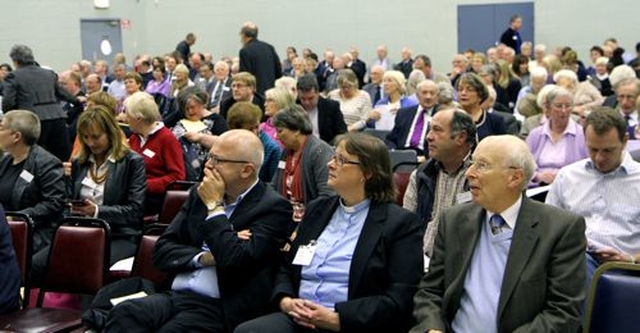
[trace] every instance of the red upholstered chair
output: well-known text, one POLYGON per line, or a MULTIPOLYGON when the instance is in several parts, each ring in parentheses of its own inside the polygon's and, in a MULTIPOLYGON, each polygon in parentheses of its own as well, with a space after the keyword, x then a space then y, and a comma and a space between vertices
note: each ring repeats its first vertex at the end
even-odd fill
MULTIPOLYGON (((155 244, 162 232, 159 232, 161 228, 155 227, 146 230, 140 241, 134 261, 131 273, 131 277, 140 277, 149 280, 153 282, 157 290, 163 290, 169 288, 167 274, 157 269, 153 264, 153 252, 155 244)), ((167 227, 161 229, 163 230, 167 227)))
POLYGON ((403 205, 404 194, 406 190, 407 186, 409 182, 410 176, 413 171, 419 164, 418 162, 409 162, 405 161, 397 164, 393 167, 393 180, 395 185, 396 191, 396 202, 399 206, 403 205))
POLYGON ((30 285, 30 279, 29 279, 31 268, 33 229, 34 224, 32 219, 28 215, 15 212, 6 212, 6 215, 12 237, 12 242, 16 255, 21 276, 21 285, 24 289, 24 294, 22 307, 27 308, 29 303, 30 285))
POLYGON ((0 327, 9 331, 24 332, 58 332, 71 330, 81 326, 81 312, 77 310, 41 308, 45 291, 68 293, 95 295, 104 284, 109 261, 110 228, 104 220, 85 218, 65 218, 55 233, 51 247, 46 273, 38 297, 37 308, 30 308, 0 316, 0 327))
POLYGON ((157 223, 168 225, 178 213, 187 199, 189 195, 190 188, 196 184, 195 182, 178 181, 169 184, 165 192, 165 196, 162 209, 160 211, 157 223))

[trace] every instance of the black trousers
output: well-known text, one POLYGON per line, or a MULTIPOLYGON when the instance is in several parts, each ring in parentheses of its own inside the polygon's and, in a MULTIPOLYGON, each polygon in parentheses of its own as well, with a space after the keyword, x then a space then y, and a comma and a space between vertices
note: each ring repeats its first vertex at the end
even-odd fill
POLYGON ((155 294, 139 299, 126 301, 113 308, 109 314, 104 332, 127 332, 131 333, 152 332, 227 332, 223 313, 222 304, 220 300, 185 292, 171 292, 155 294))
POLYGON ((324 330, 314 330, 306 328, 295 323, 291 317, 282 312, 278 312, 260 317, 246 322, 238 326, 234 331, 234 333, 302 333, 321 332, 324 330))
POLYGON ((72 148, 69 136, 68 128, 65 119, 61 118, 57 119, 45 120, 41 122, 41 134, 37 144, 41 146, 64 162, 69 160, 72 148))

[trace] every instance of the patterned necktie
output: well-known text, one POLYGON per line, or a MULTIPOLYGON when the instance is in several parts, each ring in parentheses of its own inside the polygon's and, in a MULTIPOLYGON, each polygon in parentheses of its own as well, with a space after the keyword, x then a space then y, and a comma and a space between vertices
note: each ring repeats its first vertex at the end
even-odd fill
POLYGON ((424 121, 424 115, 426 111, 422 110, 419 114, 417 119, 415 123, 414 129, 410 142, 410 147, 419 147, 420 143, 423 138, 422 131, 423 133, 424 121))
POLYGON ((502 227, 504 226, 505 222, 501 215, 497 214, 493 214, 495 215, 492 215, 489 221, 492 233, 494 235, 498 234, 502 232, 502 227))
POLYGON ((216 85, 212 94, 211 103, 211 107, 215 107, 219 105, 222 93, 224 89, 224 83, 221 81, 217 81, 216 85))

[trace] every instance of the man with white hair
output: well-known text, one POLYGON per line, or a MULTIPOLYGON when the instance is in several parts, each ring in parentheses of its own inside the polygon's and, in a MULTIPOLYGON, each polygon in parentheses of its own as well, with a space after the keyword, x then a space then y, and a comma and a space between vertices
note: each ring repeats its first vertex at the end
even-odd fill
POLYGON ((520 102, 529 94, 537 95, 542 88, 547 83, 548 75, 547 71, 544 67, 536 66, 530 69, 530 80, 529 85, 525 86, 521 88, 518 94, 514 110, 514 114, 520 121, 524 121, 524 116, 521 115, 519 111, 520 102))
POLYGON ((584 219, 561 209, 534 201, 523 194, 535 170, 535 162, 525 143, 514 135, 488 136, 479 143, 472 155, 471 165, 466 171, 472 202, 454 206, 441 216, 428 272, 424 276, 414 299, 414 315, 418 323, 410 332, 484 332, 551 331, 573 332, 579 328, 581 320, 580 312, 586 292, 582 280, 585 276, 584 252, 586 246, 584 219))
POLYGON ((410 74, 413 69, 413 60, 411 57, 411 50, 407 47, 403 47, 401 50, 401 61, 395 65, 393 69, 401 72, 404 74, 405 78, 408 78, 410 74))
POLYGON ((602 105, 607 107, 616 108, 618 104, 618 99, 615 93, 616 88, 618 85, 618 83, 626 79, 636 78, 635 71, 630 66, 626 65, 621 65, 615 67, 611 72, 609 76, 610 83, 614 90, 614 94, 606 97, 602 105))

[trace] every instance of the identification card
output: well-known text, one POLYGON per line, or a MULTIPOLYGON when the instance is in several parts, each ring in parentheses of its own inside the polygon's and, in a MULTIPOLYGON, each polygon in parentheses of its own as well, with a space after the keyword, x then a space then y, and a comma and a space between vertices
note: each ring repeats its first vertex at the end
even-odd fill
POLYGON ((295 256, 292 263, 295 265, 306 266, 310 264, 314 255, 317 245, 315 241, 311 241, 308 245, 303 245, 299 247, 295 256))
POLYGON ((30 172, 26 170, 22 170, 20 177, 26 181, 27 183, 31 183, 34 177, 30 172))
POLYGON ((458 204, 465 203, 471 201, 472 197, 471 192, 469 191, 465 192, 464 192, 457 194, 456 199, 456 203, 458 204))
POLYGON ((155 156, 155 152, 154 152, 149 149, 145 149, 143 152, 143 155, 148 156, 146 157, 153 158, 155 156))

